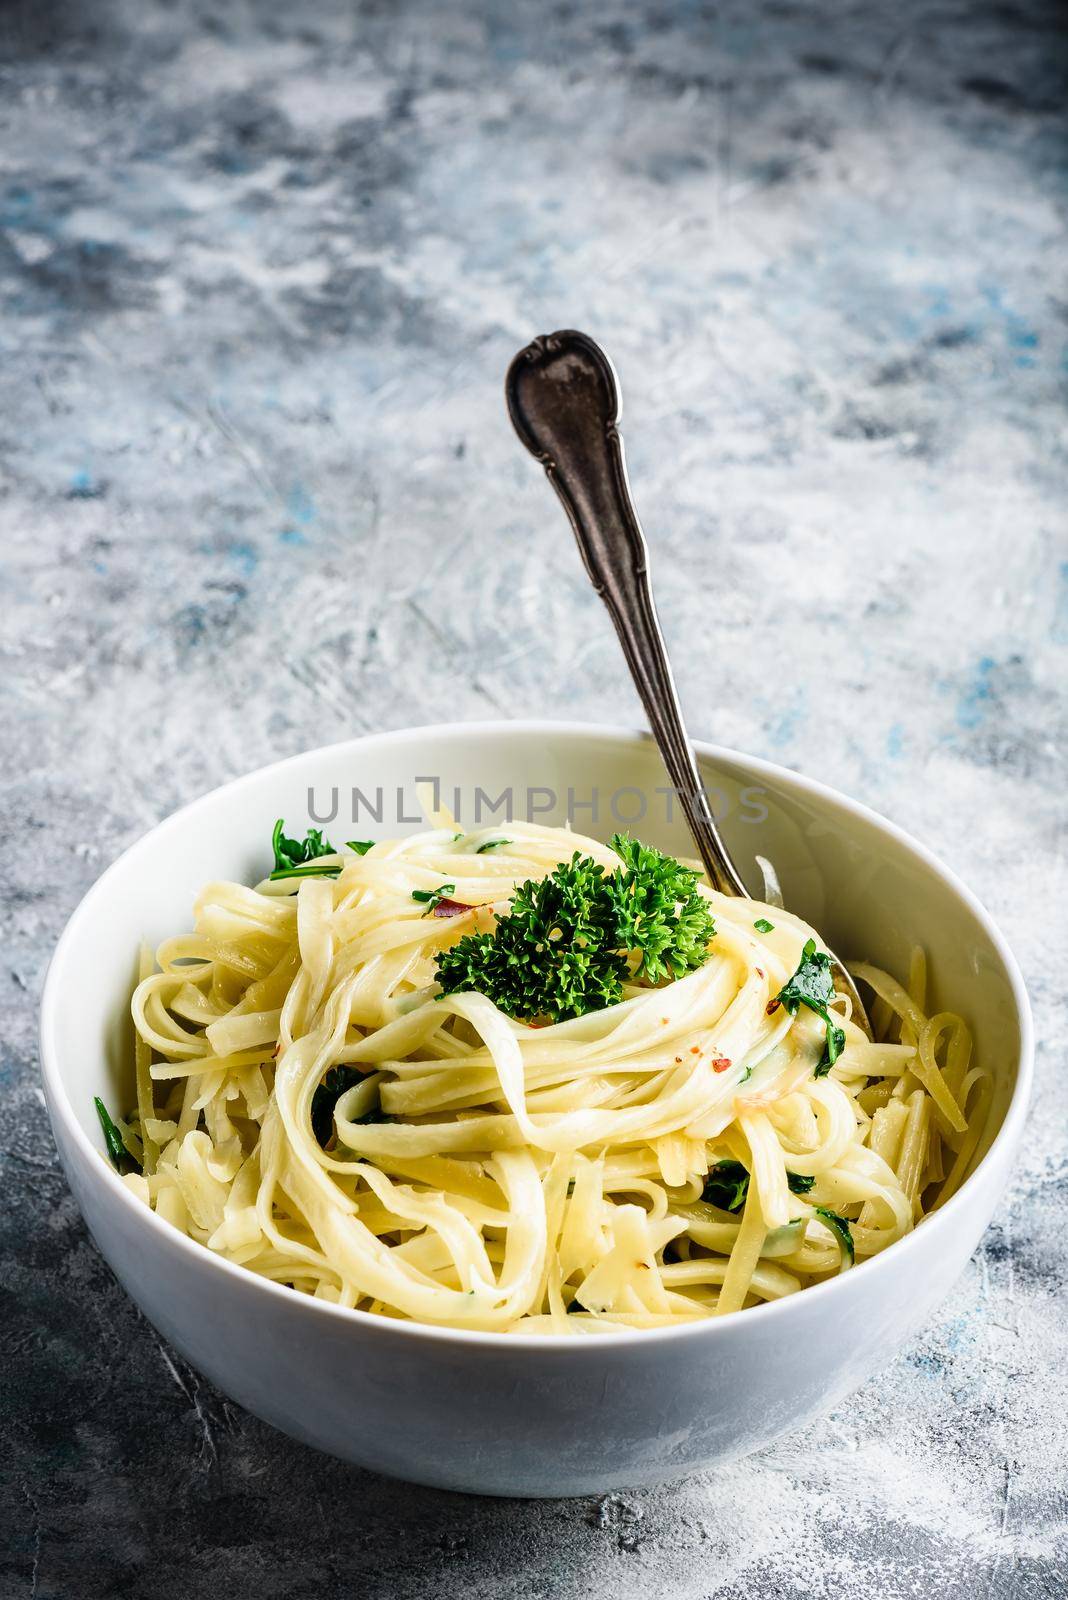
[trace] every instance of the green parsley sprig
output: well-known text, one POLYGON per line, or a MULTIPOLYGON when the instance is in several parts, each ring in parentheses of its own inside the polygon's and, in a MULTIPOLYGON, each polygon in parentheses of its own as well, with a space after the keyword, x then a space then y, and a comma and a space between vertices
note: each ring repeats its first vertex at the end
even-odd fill
POLYGON ((515 890, 510 907, 492 932, 467 935, 437 957, 437 977, 444 994, 475 991, 485 994, 506 1014, 525 1020, 558 1022, 618 1003, 626 977, 640 977, 651 985, 702 966, 716 925, 696 886, 698 874, 658 851, 618 833, 611 841, 622 866, 608 875, 599 863, 578 853, 543 879, 526 881, 515 890))
MULTIPOLYGON (((342 869, 335 863, 323 863, 318 859, 338 854, 335 848, 318 829, 309 829, 303 840, 287 838, 284 833, 284 819, 279 818, 275 824, 272 835, 272 847, 274 855, 274 868, 269 875, 271 881, 296 877, 300 878, 313 876, 336 877, 342 869)), ((364 855, 372 848, 373 840, 352 840, 346 842, 348 848, 358 855, 364 855)))
POLYGON ((634 974, 653 985, 703 965, 714 925, 707 903, 696 889, 698 873, 659 851, 619 833, 610 842, 624 864, 624 870, 608 877, 606 885, 615 920, 616 935, 621 946, 639 953, 640 959, 634 974))

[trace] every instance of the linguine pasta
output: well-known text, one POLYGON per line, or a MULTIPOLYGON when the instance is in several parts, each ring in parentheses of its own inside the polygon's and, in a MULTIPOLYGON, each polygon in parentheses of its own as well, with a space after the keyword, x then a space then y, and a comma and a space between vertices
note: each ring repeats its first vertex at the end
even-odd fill
POLYGON ((136 1107, 120 1136, 144 1169, 123 1179, 163 1218, 204 1246, 262 1276, 348 1308, 466 1329, 581 1335, 610 1329, 659 1327, 731 1312, 797 1292, 887 1248, 956 1190, 970 1165, 990 1102, 990 1078, 970 1063, 970 1034, 959 1015, 926 1013, 924 959, 917 951, 906 986, 868 965, 853 970, 875 995, 876 1044, 850 1022, 845 998, 832 1001, 846 1043, 828 1071, 821 1060, 827 1028, 813 1011, 774 1003, 814 932, 789 912, 701 889, 717 927, 702 966, 656 987, 625 980, 621 1002, 560 1023, 534 1026, 506 1015, 480 992, 440 994, 434 960, 466 933, 492 930, 519 883, 543 878, 578 849, 612 871, 620 863, 609 846, 562 829, 514 823, 464 835, 447 826, 316 863, 339 874, 207 885, 196 900, 194 929, 145 956, 132 1007, 136 1031, 136 1107), (321 1095, 342 1067, 346 1088, 322 1112, 321 1095))

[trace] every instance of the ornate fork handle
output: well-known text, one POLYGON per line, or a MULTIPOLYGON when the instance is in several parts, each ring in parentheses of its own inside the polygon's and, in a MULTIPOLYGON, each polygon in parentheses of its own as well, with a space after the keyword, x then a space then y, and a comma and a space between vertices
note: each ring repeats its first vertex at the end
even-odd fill
POLYGON ((541 463, 567 512, 590 580, 608 608, 670 778, 713 887, 725 894, 745 896, 748 892, 718 832, 690 745, 651 592, 647 546, 631 500, 619 427, 619 390, 610 360, 593 340, 579 332, 567 330, 534 339, 512 362, 506 381, 507 406, 521 441, 541 463))

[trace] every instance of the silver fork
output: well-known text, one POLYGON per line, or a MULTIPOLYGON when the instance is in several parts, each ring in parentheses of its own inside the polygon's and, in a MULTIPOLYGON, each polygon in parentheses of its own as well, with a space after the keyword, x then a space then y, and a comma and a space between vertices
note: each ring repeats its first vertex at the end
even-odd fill
MULTIPOLYGON (((632 503, 619 430, 619 387, 612 364, 598 345, 582 332, 564 330, 537 338, 515 356, 506 375, 506 398, 511 419, 523 444, 541 462, 570 519, 589 578, 609 611, 663 760, 711 885, 722 894, 752 898, 716 826, 686 730, 652 595, 648 569, 648 548, 632 503)), ((831 951, 835 989, 849 996, 853 1018, 870 1038, 871 1026, 857 988, 841 960, 831 951)))

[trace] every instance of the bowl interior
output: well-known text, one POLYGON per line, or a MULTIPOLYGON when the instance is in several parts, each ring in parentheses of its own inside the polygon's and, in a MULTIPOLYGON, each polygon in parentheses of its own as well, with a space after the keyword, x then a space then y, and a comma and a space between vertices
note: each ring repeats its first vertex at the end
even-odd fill
MULTIPOLYGON (((471 724, 379 735, 303 755, 247 776, 195 802, 146 835, 110 868, 81 904, 61 942, 50 973, 45 1021, 61 1083, 51 1086, 97 1150, 102 1146, 91 1099, 98 1093, 113 1110, 125 1109, 132 1095, 132 1031, 128 1006, 142 940, 152 945, 189 927, 194 897, 213 878, 256 882, 269 867, 271 828, 280 815, 297 834, 313 823, 334 840, 392 836, 426 826, 417 803, 415 783, 436 784, 440 799, 466 827, 498 825, 506 836, 509 813, 556 825, 571 817, 576 830, 605 838, 620 827, 677 854, 693 853, 654 746, 648 736, 559 724, 471 724)), ((997 1133, 1017 1081, 1027 1010, 1014 965, 994 927, 971 896, 916 843, 864 808, 779 768, 708 746, 701 748, 701 770, 725 835, 751 888, 759 892, 758 853, 775 863, 787 905, 810 921, 842 956, 864 958, 904 977, 914 943, 927 948, 930 977, 929 1008, 961 1011, 974 1031, 977 1061, 993 1072, 997 1089, 983 1150, 997 1133)))

